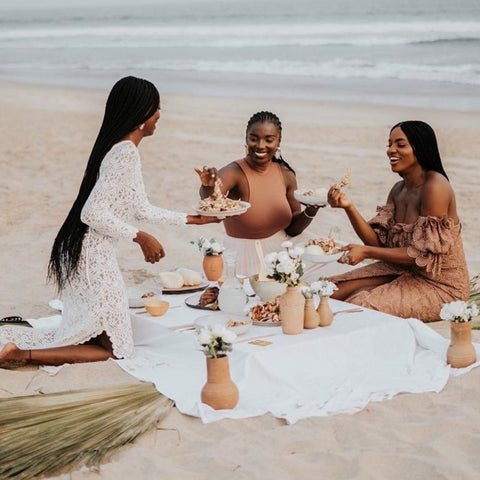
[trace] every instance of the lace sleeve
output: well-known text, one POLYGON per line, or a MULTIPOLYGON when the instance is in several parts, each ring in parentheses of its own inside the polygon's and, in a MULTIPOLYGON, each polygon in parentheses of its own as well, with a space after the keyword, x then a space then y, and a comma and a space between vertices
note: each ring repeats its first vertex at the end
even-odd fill
POLYGON ((393 204, 389 204, 382 206, 377 206, 377 215, 368 222, 375 232, 382 246, 385 246, 387 243, 387 237, 390 230, 394 222, 394 210, 395 208, 393 204))
POLYGON ((441 272, 442 260, 442 256, 448 253, 454 245, 459 234, 459 227, 454 224, 453 220, 447 218, 429 217, 419 217, 415 224, 404 227, 405 229, 409 228, 412 233, 412 243, 407 249, 408 256, 414 258, 417 266, 425 268, 427 272, 436 276, 441 272))
POLYGON ((172 211, 151 205, 147 197, 141 169, 141 164, 138 158, 135 168, 135 179, 136 201, 135 219, 140 222, 144 222, 174 225, 185 225, 187 220, 187 215, 184 213, 172 211))
MULTIPOLYGON (((132 240, 136 236, 138 229, 122 220, 114 211, 122 208, 122 201, 128 196, 127 192, 130 187, 135 158, 139 154, 135 148, 126 148, 116 144, 104 158, 97 181, 84 206, 81 213, 81 220, 91 228, 100 233, 114 238, 132 240)), ((128 206, 123 206, 127 210, 128 206)))

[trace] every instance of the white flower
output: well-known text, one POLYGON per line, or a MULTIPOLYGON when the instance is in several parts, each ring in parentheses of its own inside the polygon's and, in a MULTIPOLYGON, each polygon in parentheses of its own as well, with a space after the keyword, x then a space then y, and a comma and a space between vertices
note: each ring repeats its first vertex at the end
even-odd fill
POLYGON ((265 256, 265 262, 268 264, 273 264, 278 258, 278 254, 277 252, 273 252, 266 255, 265 256))
POLYGON ((440 314, 440 319, 456 322, 467 322, 469 321, 478 314, 478 309, 477 305, 473 302, 470 306, 467 302, 461 301, 455 301, 443 305, 440 314))
POLYGON ((222 337, 223 342, 227 343, 231 343, 236 339, 237 335, 232 331, 227 329, 223 334, 222 337))
POLYGON ((223 248, 222 245, 215 241, 210 244, 210 248, 215 252, 218 253, 222 252, 223 248))
POLYGON ((300 290, 304 297, 308 299, 309 298, 313 298, 313 293, 314 293, 311 288, 307 286, 304 286, 300 288, 300 290))
POLYGON ((211 332, 206 328, 202 328, 199 333, 198 336, 198 342, 202 345, 206 345, 210 343, 211 339, 211 332))
POLYGON ((277 261, 280 263, 283 263, 290 260, 290 257, 286 251, 283 251, 278 253, 277 261))
POLYGON ((298 246, 296 247, 290 251, 290 255, 293 259, 295 257, 300 257, 303 255, 304 251, 304 250, 302 247, 298 246))
POLYGON ((334 283, 327 280, 321 280, 317 283, 320 285, 316 285, 318 293, 321 296, 331 296, 335 290, 339 290, 338 289, 334 283))
POLYGON ((313 292, 318 293, 319 289, 322 288, 323 283, 320 281, 314 281, 310 286, 310 288, 313 292))
POLYGON ((221 337, 225 334, 226 330, 226 328, 224 325, 220 324, 216 324, 212 326, 212 332, 213 336, 217 337, 221 337))
POLYGON ((281 245, 282 247, 287 249, 292 247, 293 245, 294 244, 290 241, 283 241, 281 245))

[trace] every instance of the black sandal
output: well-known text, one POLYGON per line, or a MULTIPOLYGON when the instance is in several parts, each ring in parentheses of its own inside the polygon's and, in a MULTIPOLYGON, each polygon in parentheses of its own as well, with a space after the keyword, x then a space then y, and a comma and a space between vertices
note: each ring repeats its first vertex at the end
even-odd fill
POLYGON ((7 316, 9 317, 4 317, 0 319, 0 325, 4 324, 10 324, 19 326, 32 327, 32 325, 28 322, 24 320, 21 316, 7 316))

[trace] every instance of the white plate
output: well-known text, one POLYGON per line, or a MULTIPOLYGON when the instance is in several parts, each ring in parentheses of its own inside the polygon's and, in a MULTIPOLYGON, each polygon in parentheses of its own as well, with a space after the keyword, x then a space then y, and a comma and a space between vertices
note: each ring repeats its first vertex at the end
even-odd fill
MULTIPOLYGON (((304 261, 314 263, 328 263, 335 262, 344 255, 345 251, 340 252, 331 254, 315 255, 316 254, 303 253, 302 257, 304 261)), ((336 241, 335 245, 339 247, 343 247, 347 243, 336 241)), ((306 244, 299 245, 304 249, 306 248, 306 244)))
POLYGON ((142 298, 142 294, 143 295, 147 293, 152 292, 156 295, 162 295, 162 288, 157 286, 139 285, 135 286, 127 287, 128 302, 130 308, 140 308, 145 306, 145 302, 149 297, 142 298))
POLYGON ((206 327, 208 326, 212 327, 215 325, 220 324, 226 326, 230 330, 239 335, 246 333, 250 327, 252 323, 251 319, 245 315, 236 315, 221 313, 214 314, 202 316, 198 318, 194 321, 194 325, 198 328, 206 327), (229 321, 241 322, 244 324, 238 326, 228 327, 229 321))
POLYGON ((320 195, 316 194, 312 195, 304 195, 303 192, 310 190, 314 191, 319 189, 300 189, 295 191, 294 192, 294 197, 300 202, 304 204, 320 206, 324 206, 327 205, 327 197, 328 189, 321 189, 326 191, 320 195))
POLYGON ((218 212, 212 211, 207 212, 203 211, 196 207, 195 208, 196 213, 203 216, 207 216, 216 217, 220 219, 245 213, 250 207, 251 205, 249 202, 241 201, 240 204, 242 208, 236 210, 228 211, 222 211, 218 212))

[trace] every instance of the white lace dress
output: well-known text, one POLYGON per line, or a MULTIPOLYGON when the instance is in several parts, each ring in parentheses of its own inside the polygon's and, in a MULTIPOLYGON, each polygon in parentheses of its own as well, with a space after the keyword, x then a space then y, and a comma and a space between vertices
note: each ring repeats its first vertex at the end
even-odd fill
POLYGON ((186 214, 170 211, 153 206, 148 202, 142 177, 139 151, 133 142, 123 141, 113 146, 103 160, 98 179, 81 213, 81 220, 89 226, 84 239, 79 264, 78 272, 63 292, 63 304, 62 321, 59 329, 38 329, 15 326, 0 326, 0 345, 12 342, 22 349, 36 349, 85 343, 105 331, 112 343, 114 355, 118 358, 130 357, 133 352, 133 339, 125 285, 116 259, 116 243, 122 239, 132 241, 139 230, 128 223, 134 221, 178 225, 186 225, 186 214))

